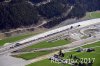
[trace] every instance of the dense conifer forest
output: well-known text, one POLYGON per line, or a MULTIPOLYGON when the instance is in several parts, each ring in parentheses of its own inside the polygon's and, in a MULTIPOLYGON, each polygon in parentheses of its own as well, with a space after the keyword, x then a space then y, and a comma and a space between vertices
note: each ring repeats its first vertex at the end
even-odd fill
MULTIPOLYGON (((4 0, 0 0, 0 30, 10 29, 14 29, 20 27, 34 25, 36 25, 42 17, 42 19, 51 20, 51 22, 49 22, 53 25, 54 23, 54 25, 59 23, 64 20, 70 18, 83 18, 81 17, 85 16, 86 12, 90 12, 98 10, 100 10, 100 0, 50 0, 52 1, 45 4, 41 4, 42 2, 46 2, 48 0, 12 0, 9 2, 4 2, 4 0), (62 13, 67 13, 67 11, 71 8, 69 7, 73 6, 73 8, 69 13, 68 15, 62 18, 62 17, 58 19, 56 18, 61 16, 64 14, 62 13), (38 7, 37 4, 40 4, 38 7)), ((50 24, 45 25, 48 26, 50 26, 50 24)))

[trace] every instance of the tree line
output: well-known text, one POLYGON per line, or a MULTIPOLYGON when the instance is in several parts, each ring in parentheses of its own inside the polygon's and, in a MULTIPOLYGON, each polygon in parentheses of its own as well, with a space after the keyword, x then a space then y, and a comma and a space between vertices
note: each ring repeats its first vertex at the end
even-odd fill
POLYGON ((41 18, 47 19, 49 20, 53 18, 54 18, 53 21, 52 21, 49 23, 45 25, 49 27, 52 26, 53 26, 57 24, 66 19, 71 18, 78 18, 78 19, 83 17, 84 15, 85 17, 86 12, 90 12, 98 10, 100 10, 100 1, 98 0, 53 0, 50 2, 46 4, 38 6, 33 5, 33 6, 26 1, 28 1, 32 2, 34 4, 39 3, 43 1, 47 1, 45 0, 11 0, 11 2, 7 3, 5 3, 1 1, 0 4, 0 30, 5 30, 14 29, 20 27, 26 26, 35 25, 38 23, 41 18), (69 16, 64 17, 60 19, 57 19, 57 17, 62 16, 62 14, 67 12, 67 10, 71 7, 69 6, 74 6, 74 7, 68 15, 69 16))

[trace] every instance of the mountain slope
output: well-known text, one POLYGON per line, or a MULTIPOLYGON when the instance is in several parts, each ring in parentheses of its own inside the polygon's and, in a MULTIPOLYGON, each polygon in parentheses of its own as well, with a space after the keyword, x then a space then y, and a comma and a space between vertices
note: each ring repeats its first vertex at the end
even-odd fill
POLYGON ((53 21, 53 26, 57 24, 66 19, 71 18, 78 18, 78 19, 84 16, 85 16, 86 12, 90 12, 98 10, 100 10, 100 1, 98 0, 48 0, 50 1, 46 0, 12 0, 9 2, 4 2, 4 0, 0 2, 0 30, 6 30, 13 29, 21 27, 32 26, 30 25, 35 25, 41 21, 42 23, 41 18, 42 20, 46 20, 50 23, 46 26, 50 26, 52 23, 53 21), (72 5, 73 7, 73 9, 68 13, 68 11, 72 5), (67 13, 69 14, 65 16, 63 15, 66 14, 67 13), (39 4, 38 6, 36 5, 39 4))

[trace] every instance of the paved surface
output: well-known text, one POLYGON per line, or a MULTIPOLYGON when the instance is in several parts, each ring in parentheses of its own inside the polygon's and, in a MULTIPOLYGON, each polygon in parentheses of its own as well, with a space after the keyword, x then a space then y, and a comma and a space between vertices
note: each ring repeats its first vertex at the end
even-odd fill
POLYGON ((66 26, 56 29, 38 35, 40 35, 32 36, 32 37, 20 41, 17 41, 24 44, 20 46, 17 46, 18 47, 10 48, 11 46, 14 46, 16 43, 11 44, 7 46, 4 46, 4 47, 0 48, 0 54, 5 54, 5 53, 8 53, 16 50, 22 49, 23 48, 31 45, 30 45, 38 43, 39 42, 50 38, 56 36, 63 33, 64 32, 63 30, 67 29, 66 31, 70 31, 71 32, 71 31, 75 31, 76 29, 80 29, 86 27, 87 26, 93 25, 98 23, 100 23, 99 21, 100 19, 92 19, 92 20, 88 20, 88 21, 79 22, 79 23, 71 24, 71 25, 66 26), (46 36, 46 33, 49 34, 49 33, 52 34, 52 33, 55 33, 60 31, 63 31, 63 32, 61 32, 56 34, 50 35, 51 36, 43 37, 46 36), (34 39, 38 37, 38 38, 41 37, 41 39, 38 39, 38 40, 32 41, 34 39), (69 29, 70 26, 74 26, 74 29, 69 29), (76 26, 80 24, 81 26, 79 27, 76 26), (26 42, 27 41, 27 43, 23 43, 23 42, 26 42), (31 42, 30 42, 31 39, 31 42), (94 20, 92 21, 92 20, 94 20), (96 22, 96 21, 98 21, 96 22), (69 30, 68 30, 69 29, 69 30), (29 42, 28 41, 29 41, 29 42))
MULTIPOLYGON (((6 55, 1 55, 0 58, 0 66, 9 66, 7 65, 14 66, 24 66, 28 64, 40 61, 46 59, 50 57, 56 53, 59 53, 57 52, 53 52, 55 53, 51 53, 37 58, 31 60, 25 61, 26 60, 15 58, 8 55, 10 54, 6 55), (6 63, 5 64, 5 62, 6 62, 6 63)), ((62 50, 65 52, 69 52, 68 51, 81 46, 88 44, 88 41, 90 45, 91 43, 89 42, 93 41, 94 44, 94 41, 98 40, 99 42, 100 40, 100 35, 96 35, 98 36, 95 38, 92 37, 85 39, 77 41, 74 42, 69 45, 66 46, 66 49, 62 50), (84 45, 84 43, 85 43, 85 44, 84 45)))
MULTIPOLYGON (((7 65, 14 66, 24 66, 33 62, 36 62, 47 58, 54 54, 55 53, 52 53, 48 55, 46 55, 42 57, 38 57, 38 58, 27 61, 21 59, 15 58, 14 58, 10 56, 9 56, 8 52, 9 53, 16 50, 21 49, 25 47, 29 46, 33 44, 35 44, 41 41, 51 38, 64 33, 65 32, 60 32, 60 33, 47 37, 40 39, 36 41, 30 42, 26 44, 16 47, 12 48, 14 49, 9 49, 10 46, 12 46, 12 44, 1 48, 0 51, 0 55, 1 53, 0 58, 0 66, 9 66, 7 65)), ((72 49, 86 44, 94 41, 100 40, 100 34, 99 34, 97 35, 95 36, 97 37, 92 36, 92 37, 86 39, 80 40, 73 42, 69 45, 63 46, 67 48, 63 51, 67 52, 67 51, 72 49)), ((75 27, 75 29, 69 31, 72 32, 73 32, 78 29, 81 29, 87 26, 92 26, 88 24, 85 24, 80 28, 75 27)), ((95 22, 95 23, 91 25, 94 25, 98 23, 95 22)), ((56 47, 54 48, 58 48, 60 47, 56 47)), ((91 20, 90 21, 91 23, 91 20)))
POLYGON ((25 66, 24 63, 25 65, 26 61, 22 59, 12 57, 8 55, 0 55, 0 66, 25 66))
MULTIPOLYGON (((89 44, 91 44, 95 42, 100 41, 100 35, 96 35, 98 36, 95 38, 93 38, 93 37, 81 40, 74 42, 66 46, 66 49, 63 50, 64 54, 65 52, 69 52, 69 51, 78 47, 83 46, 89 44)), ((26 65, 36 62, 46 59, 59 52, 53 52, 55 53, 48 54, 34 59, 27 61, 28 62, 24 65, 26 65)))

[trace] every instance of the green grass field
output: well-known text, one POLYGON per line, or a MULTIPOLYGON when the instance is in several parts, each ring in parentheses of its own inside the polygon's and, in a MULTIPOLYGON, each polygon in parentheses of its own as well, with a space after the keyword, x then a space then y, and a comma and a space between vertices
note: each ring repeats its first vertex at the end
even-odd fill
POLYGON ((14 37, 11 37, 0 40, 0 46, 4 45, 5 43, 9 43, 17 41, 22 39, 27 38, 33 35, 36 35, 33 33, 28 33, 30 34, 26 34, 14 37))
POLYGON ((61 46, 67 44, 71 43, 70 42, 69 40, 56 40, 58 41, 50 42, 44 41, 34 45, 30 46, 24 49, 33 48, 48 48, 52 47, 61 46))
POLYGON ((88 18, 100 18, 100 11, 94 11, 96 12, 91 12, 87 13, 85 17, 88 18))
POLYGON ((40 52, 28 53, 24 54, 16 55, 13 57, 22 58, 26 60, 32 59, 46 54, 51 53, 48 51, 44 51, 40 52))
MULTIPOLYGON (((82 46, 85 48, 87 48, 94 47, 95 49, 95 51, 91 52, 77 52, 73 51, 71 52, 65 53, 65 58, 68 58, 70 54, 71 55, 72 53, 72 55, 82 58, 95 58, 95 60, 93 64, 93 66, 99 66, 100 64, 100 46, 99 48, 100 44, 100 41, 89 45, 82 46), (98 46, 98 47, 97 48, 97 46, 98 46)), ((47 60, 43 60, 35 63, 33 63, 26 66, 63 66, 62 64, 53 63, 52 64, 50 60, 46 59, 47 60)), ((71 66, 67 64, 65 65, 64 66, 71 66)))
MULTIPOLYGON (((57 40, 59 41, 51 42, 50 43, 45 41, 39 43, 35 45, 33 45, 27 48, 22 49, 22 50, 27 51, 27 49, 34 48, 48 48, 58 46, 64 45, 70 43, 70 41, 66 40, 57 40)), ((48 53, 50 52, 48 52, 44 51, 46 52, 42 52, 30 53, 22 54, 15 56, 18 57, 28 60, 29 59, 30 59, 38 57, 42 55, 44 55, 48 53)))

